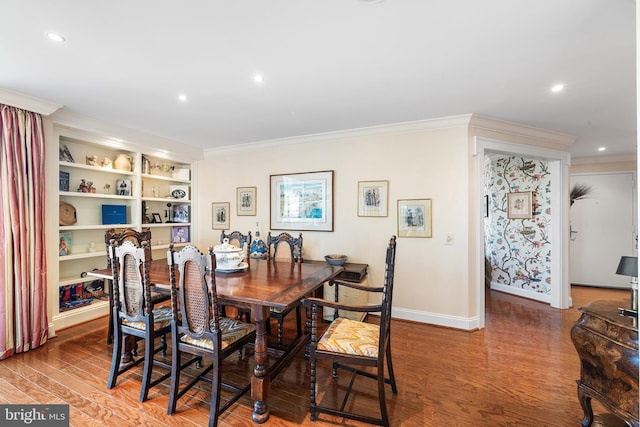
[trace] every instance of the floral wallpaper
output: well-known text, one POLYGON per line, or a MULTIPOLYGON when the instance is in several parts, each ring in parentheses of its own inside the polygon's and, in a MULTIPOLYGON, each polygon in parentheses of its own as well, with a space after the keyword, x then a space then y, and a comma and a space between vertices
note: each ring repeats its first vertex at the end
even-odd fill
POLYGON ((485 220, 485 255, 490 274, 492 284, 515 287, 537 293, 550 294, 551 286, 551 267, 550 263, 551 243, 549 239, 551 223, 551 199, 550 174, 547 161, 495 154, 486 156, 485 173, 485 193, 488 197, 488 214, 485 220), (507 219, 507 194, 514 192, 533 192, 533 219, 507 219))

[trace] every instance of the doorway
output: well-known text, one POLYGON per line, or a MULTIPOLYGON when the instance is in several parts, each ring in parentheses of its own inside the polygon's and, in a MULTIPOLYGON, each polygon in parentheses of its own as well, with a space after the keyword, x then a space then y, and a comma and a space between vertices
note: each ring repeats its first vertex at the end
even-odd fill
POLYGON ((550 205, 549 238, 553 245, 553 249, 549 252, 550 278, 551 287, 549 298, 550 306, 558 308, 569 308, 571 304, 569 277, 569 226, 568 222, 569 202, 565 189, 569 188, 569 177, 568 173, 569 159, 569 153, 555 150, 480 137, 474 137, 474 155, 476 159, 476 209, 477 214, 476 238, 476 290, 475 297, 478 328, 484 328, 485 308, 485 288, 484 271, 485 261, 484 205, 485 173, 484 166, 486 162, 486 156, 490 153, 498 153, 546 160, 551 178, 550 193, 550 205))
POLYGON ((576 184, 590 189, 586 196, 575 201, 570 210, 571 224, 570 254, 571 272, 571 284, 601 287, 630 288, 630 277, 615 274, 621 256, 637 256, 636 238, 637 234, 637 219, 635 211, 635 172, 615 172, 611 173, 571 174, 571 189, 576 184))

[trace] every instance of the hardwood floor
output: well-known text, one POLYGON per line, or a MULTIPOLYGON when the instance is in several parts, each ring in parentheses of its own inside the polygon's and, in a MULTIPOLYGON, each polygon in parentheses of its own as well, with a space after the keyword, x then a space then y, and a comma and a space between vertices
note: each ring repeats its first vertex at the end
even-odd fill
MULTIPOLYGON (((468 332, 401 321, 392 321, 393 360, 400 394, 393 396, 389 391, 387 399, 393 426, 579 426, 583 413, 577 398, 575 379, 579 378, 579 361, 569 335, 570 329, 579 316, 577 308, 595 300, 619 300, 623 306, 628 303, 628 291, 573 287, 574 309, 556 310, 544 304, 492 291, 487 294, 486 328, 481 331, 468 332)), ((106 344, 106 319, 99 319, 60 332, 42 348, 15 356, 0 363, 0 403, 68 403, 70 407, 70 423, 74 426, 205 426, 209 416, 206 385, 189 393, 178 402, 177 414, 167 416, 168 383, 152 389, 147 403, 138 402, 140 382, 139 370, 123 375, 114 389, 107 390, 106 385, 111 361, 111 346, 106 344)), ((273 383, 270 398, 270 426, 360 426, 365 424, 323 416, 315 423, 308 418, 308 391, 309 371, 307 362, 300 353, 292 363, 273 383)), ((220 426, 252 426, 251 416, 252 402, 246 395, 221 416, 220 426)), ((331 380, 330 367, 319 363, 319 398, 336 400, 336 393, 345 387, 349 377, 341 375, 336 382, 331 380)), ((378 413, 375 383, 367 379, 358 379, 354 387, 357 391, 356 405, 365 412, 378 413)), ((253 366, 251 358, 231 356, 224 364, 226 378, 242 378, 253 366)), ((611 426, 624 425, 594 402, 595 426, 611 426)), ((286 332, 294 333, 291 322, 286 332)))

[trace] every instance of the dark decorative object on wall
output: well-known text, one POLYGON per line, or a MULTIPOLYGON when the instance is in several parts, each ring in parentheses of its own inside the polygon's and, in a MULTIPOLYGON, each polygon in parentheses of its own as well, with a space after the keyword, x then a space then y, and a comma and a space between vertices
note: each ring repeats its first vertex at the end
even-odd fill
POLYGON ((572 206, 575 202, 577 200, 583 199, 591 193, 592 187, 584 184, 575 184, 571 190, 570 195, 570 206, 572 206))

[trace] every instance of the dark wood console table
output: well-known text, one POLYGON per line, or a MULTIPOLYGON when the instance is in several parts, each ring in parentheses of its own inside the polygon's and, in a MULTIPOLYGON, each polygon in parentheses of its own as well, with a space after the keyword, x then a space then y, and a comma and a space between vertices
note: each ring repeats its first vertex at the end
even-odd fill
POLYGON ((571 330, 571 337, 581 361, 581 374, 578 383, 578 397, 584 411, 582 426, 587 427, 593 423, 593 412, 590 400, 595 399, 611 412, 633 426, 639 426, 638 372, 638 318, 619 315, 620 302, 612 301, 596 301, 581 309, 582 315, 571 330))

